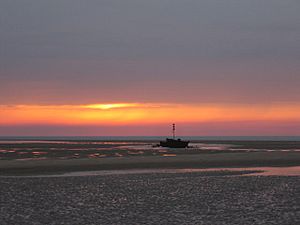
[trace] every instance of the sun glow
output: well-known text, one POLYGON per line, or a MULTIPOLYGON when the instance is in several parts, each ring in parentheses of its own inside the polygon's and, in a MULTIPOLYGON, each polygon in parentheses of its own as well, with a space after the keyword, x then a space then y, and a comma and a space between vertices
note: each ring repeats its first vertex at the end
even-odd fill
POLYGON ((113 103, 111 104, 70 105, 14 105, 12 106, 0 105, 0 125, 36 124, 69 125, 110 125, 159 124, 173 122, 193 123, 204 122, 248 121, 300 121, 300 114, 299 116, 300 105, 257 105, 226 105, 210 104, 206 105, 190 104, 158 104, 126 103, 113 103))
POLYGON ((139 106, 139 104, 133 103, 114 103, 110 104, 95 104, 87 105, 83 106, 83 108, 94 109, 102 109, 104 110, 118 108, 124 108, 135 107, 139 106))

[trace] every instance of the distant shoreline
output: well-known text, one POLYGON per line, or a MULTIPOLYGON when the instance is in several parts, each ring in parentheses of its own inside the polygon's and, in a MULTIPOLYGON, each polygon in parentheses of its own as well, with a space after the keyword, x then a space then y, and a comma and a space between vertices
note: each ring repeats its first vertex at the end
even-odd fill
MULTIPOLYGON (((159 141, 169 137, 170 136, 4 136, 0 136, 0 141, 7 140, 33 140, 64 141, 104 141, 159 141)), ((181 136, 181 135, 177 137, 184 139, 192 141, 300 141, 300 136, 181 136)))
POLYGON ((113 170, 144 169, 159 169, 192 168, 217 168, 226 167, 230 168, 245 167, 277 167, 300 166, 300 152, 254 152, 246 153, 224 153, 214 154, 182 155, 173 157, 153 156, 116 157, 114 158, 84 159, 56 159, 34 160, 25 161, 11 160, 0 160, 0 175, 23 175, 56 174, 80 171, 113 170))

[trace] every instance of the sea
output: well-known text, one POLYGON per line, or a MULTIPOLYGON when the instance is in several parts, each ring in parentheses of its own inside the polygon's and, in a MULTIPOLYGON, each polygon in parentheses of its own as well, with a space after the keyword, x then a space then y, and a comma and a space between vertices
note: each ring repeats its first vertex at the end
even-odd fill
MULTIPOLYGON (((66 140, 83 141, 87 140, 110 141, 126 141, 130 140, 145 141, 151 141, 164 140, 165 138, 169 138, 169 136, 0 136, 0 141, 11 140, 66 140)), ((180 136, 179 138, 192 141, 201 141, 205 140, 220 141, 224 140, 225 141, 300 141, 300 136, 180 136)))

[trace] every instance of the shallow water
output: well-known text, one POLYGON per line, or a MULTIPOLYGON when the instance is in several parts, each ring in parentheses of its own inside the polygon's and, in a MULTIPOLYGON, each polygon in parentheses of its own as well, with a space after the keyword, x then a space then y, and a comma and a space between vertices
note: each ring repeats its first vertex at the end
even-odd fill
POLYGON ((133 174, 157 173, 193 173, 197 172, 226 171, 230 172, 233 171, 252 171, 253 173, 242 174, 241 176, 258 176, 256 175, 265 176, 300 176, 300 166, 295 167, 263 167, 241 168, 220 168, 198 169, 143 169, 121 170, 114 170, 94 171, 72 172, 63 174, 57 176, 85 176, 108 175, 112 175, 133 174))
POLYGON ((299 152, 300 146, 300 142, 296 141, 213 141, 192 141, 189 148, 180 148, 174 149, 159 147, 157 147, 158 141, 139 140, 137 141, 129 140, 125 141, 95 140, 21 140, 0 140, 0 160, 26 160, 61 159, 84 158, 122 157, 129 157, 138 155, 145 156, 153 155, 164 156, 177 156, 183 154, 219 153, 234 152, 267 152, 274 151, 295 152, 299 152))
POLYGON ((229 176, 227 175, 232 176, 230 173, 233 172, 240 172, 240 174, 233 173, 233 176, 294 176, 300 176, 300 166, 294 167, 262 167, 240 168, 219 168, 197 169, 188 169, 190 168, 182 169, 139 169, 117 170, 110 170, 90 171, 86 171, 70 172, 62 174, 44 175, 17 176, 0 176, 0 177, 17 177, 21 178, 36 177, 40 178, 45 177, 43 178, 50 177, 68 177, 95 176, 118 175, 143 174, 181 174, 192 173, 215 172, 227 172, 223 175, 229 176))

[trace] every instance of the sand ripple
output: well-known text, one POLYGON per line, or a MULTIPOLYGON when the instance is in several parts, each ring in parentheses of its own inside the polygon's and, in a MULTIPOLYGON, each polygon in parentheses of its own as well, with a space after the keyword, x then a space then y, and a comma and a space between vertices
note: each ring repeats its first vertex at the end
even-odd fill
POLYGON ((224 176, 220 173, 206 172, 207 173, 173 174, 144 174, 74 177, 36 178, 0 178, 1 209, 0 220, 2 225, 11 224, 129 224, 179 224, 232 225, 236 224, 247 225, 265 224, 296 225, 300 220, 300 177, 284 177, 276 176, 266 177, 260 176, 246 177, 224 176))

